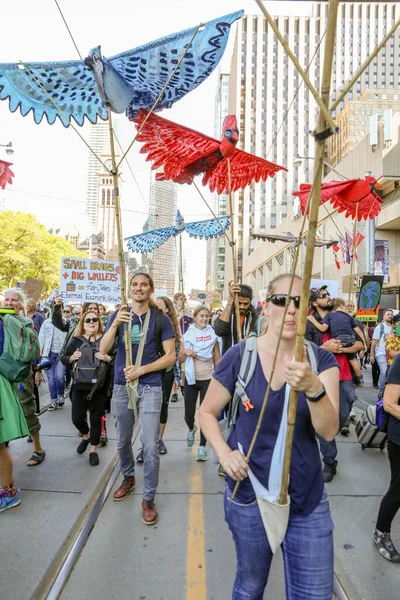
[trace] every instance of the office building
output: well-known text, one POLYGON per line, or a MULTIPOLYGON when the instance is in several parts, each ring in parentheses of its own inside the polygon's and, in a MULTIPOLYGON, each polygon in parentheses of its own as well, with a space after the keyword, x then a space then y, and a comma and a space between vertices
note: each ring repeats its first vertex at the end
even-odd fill
MULTIPOLYGON (((93 226, 94 231, 98 230, 99 191, 99 174, 103 168, 96 157, 89 150, 88 163, 87 183, 86 202, 86 212, 93 226)), ((98 157, 104 153, 105 149, 109 147, 109 134, 108 123, 100 120, 98 123, 90 125, 89 144, 98 157)))

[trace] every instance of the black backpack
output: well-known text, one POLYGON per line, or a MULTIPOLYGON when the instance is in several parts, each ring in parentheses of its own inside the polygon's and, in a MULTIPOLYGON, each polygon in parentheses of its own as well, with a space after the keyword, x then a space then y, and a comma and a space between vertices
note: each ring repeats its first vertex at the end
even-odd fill
POLYGON ((89 389, 98 382, 99 370, 101 361, 94 355, 99 351, 98 342, 90 342, 84 337, 77 336, 77 338, 83 342, 79 348, 83 355, 75 362, 72 370, 73 384, 79 389, 89 389))

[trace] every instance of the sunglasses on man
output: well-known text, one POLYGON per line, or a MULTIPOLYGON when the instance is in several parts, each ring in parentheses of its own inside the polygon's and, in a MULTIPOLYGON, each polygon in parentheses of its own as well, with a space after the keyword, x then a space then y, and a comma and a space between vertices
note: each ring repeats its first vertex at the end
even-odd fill
POLYGON ((99 322, 99 318, 98 317, 94 317, 92 318, 85 318, 84 323, 95 323, 99 322))
POLYGON ((321 294, 318 297, 318 299, 325 299, 326 297, 330 297, 330 293, 329 292, 325 292, 321 294))

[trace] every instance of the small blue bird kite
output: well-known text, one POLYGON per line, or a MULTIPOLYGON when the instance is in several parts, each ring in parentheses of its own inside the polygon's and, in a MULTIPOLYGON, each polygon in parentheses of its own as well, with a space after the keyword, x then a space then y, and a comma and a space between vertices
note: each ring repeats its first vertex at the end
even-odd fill
MULTIPOLYGON (((116 113, 126 113, 132 119, 141 108, 151 109, 191 40, 197 28, 193 27, 108 58, 103 57, 99 46, 92 50, 84 61, 47 62, 41 63, 0 63, 0 100, 9 100, 10 111, 15 112, 18 108, 24 117, 32 110, 35 122, 39 124, 45 115, 49 124, 53 124, 58 117, 66 128, 73 118, 79 126, 84 124, 85 116, 91 123, 96 123, 98 117, 107 120, 107 105, 116 113), (55 107, 50 98, 60 107, 65 116, 55 107)), ((243 15, 242 10, 208 22, 200 28, 183 60, 163 94, 155 110, 159 111, 168 108, 202 83, 213 71, 222 57, 228 40, 231 25, 243 15)))
POLYGON ((197 222, 193 222, 186 224, 179 210, 177 209, 175 226, 157 229, 125 238, 129 248, 132 252, 145 253, 149 252, 163 245, 171 236, 176 237, 184 231, 188 233, 190 237, 205 239, 216 238, 224 234, 224 231, 228 229, 230 225, 229 216, 222 216, 217 218, 197 222))

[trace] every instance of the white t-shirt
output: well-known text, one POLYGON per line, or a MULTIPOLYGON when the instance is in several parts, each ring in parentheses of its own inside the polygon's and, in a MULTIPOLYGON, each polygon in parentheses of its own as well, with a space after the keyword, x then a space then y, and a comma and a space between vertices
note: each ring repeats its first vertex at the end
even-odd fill
POLYGON ((373 339, 378 341, 375 348, 375 356, 380 355, 386 355, 386 350, 385 345, 387 336, 391 333, 391 326, 384 323, 376 326, 373 335, 373 339), (383 325, 383 330, 382 328, 383 325))

